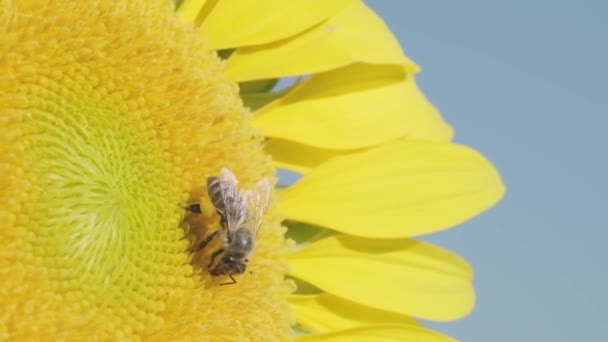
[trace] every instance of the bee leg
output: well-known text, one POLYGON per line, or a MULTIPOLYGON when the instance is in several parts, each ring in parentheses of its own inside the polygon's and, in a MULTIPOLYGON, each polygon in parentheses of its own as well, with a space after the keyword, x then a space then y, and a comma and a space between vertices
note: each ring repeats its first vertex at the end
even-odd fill
POLYGON ((220 232, 218 231, 214 231, 214 232, 210 234, 201 242, 197 248, 190 250, 193 252, 197 252, 205 248, 208 243, 210 242, 219 235, 220 232))
POLYGON ((220 283, 220 285, 230 285, 235 284, 237 283, 232 274, 228 274, 229 278, 230 276, 231 282, 228 282, 220 283))
POLYGON ((208 269, 213 264, 216 257, 224 252, 224 249, 221 248, 216 251, 212 253, 210 262, 208 266, 208 269))

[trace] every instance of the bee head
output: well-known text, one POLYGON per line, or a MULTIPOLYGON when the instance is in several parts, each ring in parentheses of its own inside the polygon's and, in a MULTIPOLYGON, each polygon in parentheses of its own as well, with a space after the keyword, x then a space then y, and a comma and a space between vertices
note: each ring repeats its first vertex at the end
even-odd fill
POLYGON ((226 255, 222 257, 221 262, 222 263, 230 268, 232 272, 232 274, 241 274, 245 272, 246 268, 246 264, 247 260, 236 258, 230 255, 226 255))

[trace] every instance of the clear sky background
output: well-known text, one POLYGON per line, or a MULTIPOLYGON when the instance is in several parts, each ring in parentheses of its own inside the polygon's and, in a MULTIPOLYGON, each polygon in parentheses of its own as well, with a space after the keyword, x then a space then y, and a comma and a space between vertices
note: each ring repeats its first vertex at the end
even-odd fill
POLYGON ((452 323, 430 325, 465 342, 539 341, 568 342, 608 342, 608 180, 608 1, 523 1, 412 1, 368 0, 367 4, 382 16, 400 40, 405 52, 424 68, 417 78, 421 87, 455 129, 457 141, 473 147, 485 154, 500 170, 507 185, 507 194, 498 206, 479 217, 457 228, 424 238, 465 256, 474 267, 478 301, 475 311, 466 319, 452 323))

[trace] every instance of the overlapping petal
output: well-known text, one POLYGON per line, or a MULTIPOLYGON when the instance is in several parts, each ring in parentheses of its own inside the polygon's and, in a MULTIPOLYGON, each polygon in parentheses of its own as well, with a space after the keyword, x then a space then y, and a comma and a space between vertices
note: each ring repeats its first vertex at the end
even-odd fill
POLYGON ((392 33, 378 16, 360 1, 355 1, 335 15, 322 23, 302 33, 283 40, 263 45, 239 48, 231 55, 227 63, 225 73, 234 80, 241 81, 311 74, 339 68, 354 63, 387 64, 396 64, 403 65, 410 71, 417 71, 418 67, 408 58, 404 55, 398 42, 392 33))
POLYGON ((401 66, 376 66, 365 64, 356 64, 350 66, 312 76, 284 97, 260 109, 257 113, 254 123, 266 136, 294 141, 299 143, 327 149, 354 149, 373 146, 400 137, 422 140, 447 141, 452 138, 452 130, 442 119, 437 111, 416 86, 413 76, 408 74, 401 66))
POLYGON ((462 258, 438 247, 426 243, 404 239, 366 239, 343 235, 337 235, 320 240, 295 252, 289 256, 290 274, 315 285, 322 290, 345 299, 383 310, 405 315, 440 321, 460 318, 465 315, 472 309, 475 297, 472 285, 472 270, 462 258))
POLYGON ((292 295, 289 300, 296 315, 298 320, 298 324, 319 333, 342 330, 367 325, 386 323, 393 323, 413 325, 419 325, 412 317, 377 309, 352 302, 326 293, 313 295, 292 295))
POLYGON ((454 339, 436 332, 417 326, 398 324, 380 324, 376 325, 359 327, 322 334, 315 334, 298 337, 295 341, 302 342, 349 342, 353 341, 362 342, 373 342, 384 341, 389 342, 393 341, 398 342, 406 341, 411 342, 457 342, 454 339))
POLYGON ((349 154, 360 150, 334 150, 318 148, 281 139, 268 139, 265 148, 267 152, 272 156, 274 164, 280 168, 304 174, 308 172, 325 161, 337 156, 349 154))
POLYGON ((228 0, 219 1, 215 0, 202 1, 198 0, 191 1, 185 0, 177 11, 183 13, 181 18, 193 20, 202 26, 204 36, 209 39, 210 46, 214 49, 222 49, 261 44, 283 39, 307 29, 330 17, 353 0, 258 0, 254 1, 228 0))
POLYGON ((312 170, 294 185, 282 192, 281 210, 291 219, 313 224, 360 236, 380 238, 413 236, 445 229, 461 223, 495 204, 505 191, 499 175, 491 163, 474 150, 450 143, 407 141, 401 139, 374 149, 333 158, 312 170))

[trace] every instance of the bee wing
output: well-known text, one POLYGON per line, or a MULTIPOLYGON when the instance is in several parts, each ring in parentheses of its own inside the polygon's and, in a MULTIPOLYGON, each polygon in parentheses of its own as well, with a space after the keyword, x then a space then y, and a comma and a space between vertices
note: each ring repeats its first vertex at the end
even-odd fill
POLYGON ((230 234, 235 229, 243 224, 247 220, 248 216, 247 206, 246 206, 243 198, 237 188, 238 180, 232 172, 226 168, 222 168, 219 178, 222 199, 225 209, 224 215, 226 220, 227 226, 226 228, 230 234))
POLYGON ((270 182, 266 177, 257 183, 254 189, 244 192, 244 196, 246 201, 249 212, 249 220, 251 229, 255 232, 256 236, 263 221, 268 205, 272 186, 270 182))

